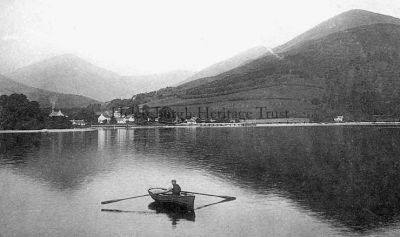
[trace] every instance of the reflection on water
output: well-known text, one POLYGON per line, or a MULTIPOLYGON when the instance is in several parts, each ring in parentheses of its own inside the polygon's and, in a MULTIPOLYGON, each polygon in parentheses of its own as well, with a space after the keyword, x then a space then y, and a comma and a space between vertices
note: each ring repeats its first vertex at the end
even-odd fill
MULTIPOLYGON (((144 200, 122 203, 103 211, 126 212, 131 209, 134 217, 114 217, 122 221, 134 218, 144 226, 154 221, 161 226, 165 223, 159 220, 160 214, 167 217, 174 227, 185 229, 183 223, 191 223, 196 226, 187 227, 189 231, 198 225, 200 229, 208 219, 217 220, 215 226, 210 222, 206 222, 211 231, 203 233, 211 236, 224 221, 220 219, 223 212, 238 213, 236 218, 249 219, 253 213, 259 215, 248 227, 264 229, 263 220, 272 214, 266 211, 257 212, 280 202, 293 203, 288 207, 280 207, 280 211, 287 211, 285 217, 306 215, 312 219, 306 223, 322 230, 318 234, 342 235, 348 233, 358 234, 374 232, 380 234, 397 232, 400 216, 400 128, 350 127, 281 127, 277 128, 172 128, 100 130, 96 132, 61 133, 45 134, 0 134, 0 175, 9 182, 16 180, 14 175, 32 180, 35 189, 40 189, 43 184, 49 191, 66 198, 78 206, 90 203, 96 203, 109 197, 128 196, 129 190, 145 190, 152 182, 168 181, 174 175, 206 192, 210 189, 219 195, 223 187, 225 194, 239 195, 236 201, 214 199, 202 201, 196 198, 196 219, 194 213, 182 212, 144 200), (85 200, 69 195, 69 191, 85 194, 85 200), (330 223, 321 228, 318 222, 330 223), (102 190, 102 194, 94 194, 96 190, 102 190), (279 202, 272 201, 271 197, 276 198, 279 202), (99 199, 90 199, 91 195, 99 199)), ((86 217, 90 213, 81 213, 82 218, 109 218, 106 212, 99 216, 86 217)), ((245 229, 244 224, 239 220, 228 228, 245 229)), ((104 236, 119 234, 102 229, 104 233, 96 233, 104 236)), ((14 202, 3 194, 0 201, 8 203, 14 202)), ((8 185, 8 192, 16 193, 20 191, 8 185)), ((92 231, 99 226, 87 224, 87 229, 92 231)), ((130 226, 117 227, 125 230, 128 236, 130 226)), ((277 228, 284 223, 272 222, 277 228)), ((49 197, 55 205, 63 205, 49 197)), ((172 232, 163 234, 173 236, 178 234, 172 232)), ((297 230, 287 235, 296 235, 297 230)), ((297 219, 293 223, 304 223, 297 219)), ((226 232, 221 235, 236 234, 226 232)), ((191 232, 182 232, 182 236, 191 232)), ((10 209, 9 212, 18 215, 10 209)), ((88 232, 86 236, 94 234, 88 232)))
MULTIPOLYGON (((296 201, 298 204, 324 218, 333 219, 355 231, 362 231, 387 225, 398 219, 400 200, 400 175, 398 155, 400 151, 400 129, 376 128, 299 128, 274 128, 260 129, 256 128, 238 129, 175 129, 135 130, 132 143, 125 143, 132 145, 136 152, 163 154, 174 160, 207 170, 215 175, 265 194, 273 192, 296 201)), ((122 133, 133 132, 124 129, 122 133)))
POLYGON ((25 154, 31 150, 32 149, 38 148, 40 147, 41 139, 41 135, 40 133, 30 134, 23 134, 25 133, 17 134, 9 134, 5 133, 7 134, 0 134, 0 154, 6 154, 10 157, 16 158, 19 157, 23 158, 25 154))
POLYGON ((168 217, 171 222, 172 226, 176 226, 179 222, 180 220, 184 220, 194 222, 195 220, 195 211, 182 208, 181 206, 175 205, 171 203, 167 203, 151 202, 148 206, 149 211, 126 210, 116 209, 112 209, 102 208, 101 210, 102 212, 121 213, 128 213, 146 215, 160 215, 164 214, 168 216, 168 217))
POLYGON ((223 199, 219 201, 206 204, 195 208, 195 210, 197 210, 208 207, 219 204, 232 201, 236 200, 236 197, 227 197, 223 198, 223 199))
POLYGON ((0 162, 12 165, 19 174, 31 177, 38 180, 43 180, 47 182, 55 188, 60 190, 71 189, 76 189, 87 177, 94 176, 99 169, 97 160, 92 158, 96 157, 96 147, 93 145, 97 143, 97 133, 89 132, 80 132, 71 134, 61 133, 57 133, 43 134, 39 133, 25 134, 0 134, 1 148, 2 154, 0 162))
POLYGON ((178 221, 182 219, 189 221, 195 221, 195 211, 191 210, 184 209, 180 206, 169 203, 163 203, 153 202, 148 205, 148 209, 156 211, 156 213, 164 213, 168 216, 171 221, 173 226, 177 225, 178 221))

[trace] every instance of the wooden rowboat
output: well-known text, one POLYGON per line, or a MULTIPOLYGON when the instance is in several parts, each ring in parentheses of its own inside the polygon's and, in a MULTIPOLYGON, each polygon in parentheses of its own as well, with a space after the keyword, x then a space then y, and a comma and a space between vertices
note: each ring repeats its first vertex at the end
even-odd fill
POLYGON ((165 193, 167 190, 163 188, 151 188, 147 190, 149 194, 156 202, 165 203, 169 203, 181 206, 189 210, 193 210, 194 208, 194 202, 195 196, 187 193, 181 193, 181 195, 172 195, 172 193, 165 193))

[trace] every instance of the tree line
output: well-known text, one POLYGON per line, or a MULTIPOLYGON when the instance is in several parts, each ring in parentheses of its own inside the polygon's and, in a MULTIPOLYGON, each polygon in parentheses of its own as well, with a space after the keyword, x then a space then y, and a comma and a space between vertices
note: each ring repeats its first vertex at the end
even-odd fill
POLYGON ((34 130, 48 128, 71 128, 72 124, 67 117, 49 117, 49 113, 45 109, 41 109, 37 101, 32 101, 28 100, 24 94, 13 94, 9 95, 0 95, 0 130, 34 130))

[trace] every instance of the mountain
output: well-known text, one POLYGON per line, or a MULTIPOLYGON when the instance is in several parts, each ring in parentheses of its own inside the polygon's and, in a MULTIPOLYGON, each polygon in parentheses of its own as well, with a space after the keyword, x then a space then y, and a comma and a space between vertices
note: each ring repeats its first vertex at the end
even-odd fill
POLYGON ((117 74, 98 67, 76 56, 67 54, 54 57, 30 65, 17 70, 7 76, 16 81, 33 87, 60 93, 66 93, 87 96, 102 101, 110 100, 115 98, 128 97, 132 96, 132 89, 126 86, 126 82, 117 74))
POLYGON ((54 101, 57 108, 68 108, 85 107, 91 104, 97 104, 101 102, 83 96, 67 94, 63 94, 39 89, 28 86, 22 84, 9 79, 4 76, 0 75, 0 95, 6 94, 7 95, 14 93, 21 93, 27 95, 28 99, 34 101, 38 101, 41 107, 51 107, 54 101))
POLYGON ((182 86, 187 88, 192 87, 209 82, 215 76, 247 63, 262 56, 270 53, 270 50, 266 47, 262 46, 258 46, 245 51, 238 54, 230 58, 217 63, 210 66, 200 71, 178 84, 178 86, 182 86))
POLYGON ((330 34, 342 31, 360 26, 378 24, 380 23, 385 24, 400 24, 400 19, 393 17, 381 14, 359 9, 354 9, 340 14, 328 20, 323 22, 315 27, 298 36, 286 43, 273 49, 275 53, 281 53, 294 47, 310 40, 313 40, 324 37, 330 34))
POLYGON ((108 101, 118 98, 130 98, 135 94, 159 89, 165 87, 175 85, 193 74, 193 72, 185 71, 174 71, 163 73, 150 75, 130 76, 121 76, 115 73, 96 66, 76 56, 67 54, 50 58, 21 68, 7 75, 11 79, 29 86, 59 93, 67 93, 85 96, 96 99, 100 101, 108 101))
MULTIPOLYGON (((156 92, 137 96, 138 101, 151 107, 169 106, 178 111, 184 111, 187 106, 191 111, 204 110, 206 106, 211 111, 225 111, 226 109, 248 111, 258 118, 269 115, 261 113, 268 111, 274 115, 285 113, 292 117, 306 117, 318 120, 332 120, 333 116, 344 114, 347 118, 360 119, 371 119, 372 115, 381 114, 394 116, 400 113, 400 109, 397 105, 400 101, 400 83, 398 79, 400 72, 400 24, 379 23, 377 24, 363 25, 329 34, 320 38, 312 39, 296 44, 278 55, 267 55, 214 77, 207 83, 188 88, 182 87, 162 89, 156 92)), ((389 17, 361 11, 363 17, 371 16, 371 23, 379 16, 382 21, 395 22, 399 21, 389 17)), ((358 19, 360 10, 343 13, 349 19, 358 19)), ((319 26, 321 32, 328 32, 330 29, 323 29, 319 26)))
POLYGON ((332 73, 332 70, 344 69, 356 60, 370 62, 367 60, 373 60, 374 56, 379 55, 383 58, 388 56, 392 61, 396 58, 399 51, 399 43, 395 40, 399 35, 400 26, 391 24, 377 24, 375 25, 363 26, 355 28, 342 32, 335 33, 324 38, 307 42, 301 47, 287 51, 282 55, 284 59, 274 58, 269 56, 258 59, 250 63, 223 74, 219 75, 219 79, 197 87, 188 89, 184 91, 184 95, 194 95, 228 93, 238 90, 244 90, 248 87, 256 86, 265 83, 271 83, 273 78, 277 79, 277 82, 284 83, 282 75, 294 75, 300 79, 314 80, 315 78, 326 79, 327 74, 332 73))
POLYGON ((231 70, 267 55, 271 56, 276 55, 309 41, 321 38, 333 33, 342 31, 360 26, 383 23, 392 24, 400 24, 400 19, 380 14, 358 9, 354 9, 340 14, 322 23, 282 45, 277 47, 272 50, 262 46, 256 47, 248 50, 228 59, 215 64, 200 71, 179 84, 178 85, 186 88, 198 86, 218 79, 217 75, 231 70))

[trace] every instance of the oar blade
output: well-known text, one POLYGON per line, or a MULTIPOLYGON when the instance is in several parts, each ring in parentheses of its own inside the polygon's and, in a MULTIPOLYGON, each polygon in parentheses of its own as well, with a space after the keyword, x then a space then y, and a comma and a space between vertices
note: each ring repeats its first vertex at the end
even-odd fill
POLYGON ((116 202, 121 201, 119 200, 108 200, 110 201, 105 201, 101 202, 102 205, 116 202))
POLYGON ((226 196, 221 196, 221 198, 223 198, 227 200, 236 200, 236 197, 226 196))
POLYGON ((101 209, 101 211, 114 212, 123 212, 123 211, 116 209, 101 209))

